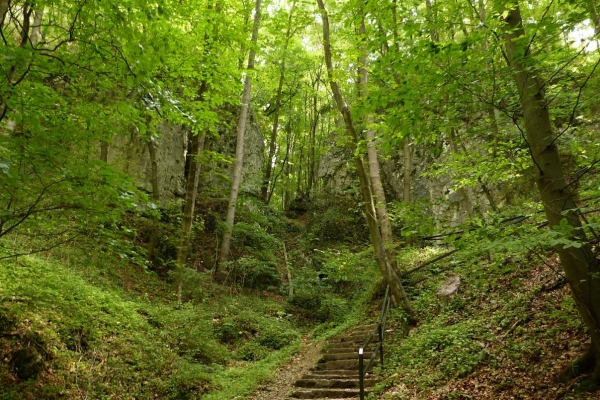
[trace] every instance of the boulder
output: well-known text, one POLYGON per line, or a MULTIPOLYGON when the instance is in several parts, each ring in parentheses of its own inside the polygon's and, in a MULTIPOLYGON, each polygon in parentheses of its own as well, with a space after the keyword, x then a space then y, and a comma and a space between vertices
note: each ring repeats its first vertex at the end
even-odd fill
POLYGON ((439 287, 438 291, 438 295, 443 298, 450 298, 455 295, 459 291, 461 282, 461 278, 455 275, 450 277, 439 287))

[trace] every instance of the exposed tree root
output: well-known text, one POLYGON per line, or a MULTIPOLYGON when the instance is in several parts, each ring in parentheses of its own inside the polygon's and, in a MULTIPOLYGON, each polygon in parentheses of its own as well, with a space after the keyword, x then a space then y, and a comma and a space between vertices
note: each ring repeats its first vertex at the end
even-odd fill
POLYGON ((560 373, 558 377, 558 381, 562 383, 567 383, 572 380, 583 374, 594 372, 594 377, 598 376, 599 372, 596 367, 596 357, 593 351, 593 347, 590 343, 590 345, 583 354, 572 362, 560 373))

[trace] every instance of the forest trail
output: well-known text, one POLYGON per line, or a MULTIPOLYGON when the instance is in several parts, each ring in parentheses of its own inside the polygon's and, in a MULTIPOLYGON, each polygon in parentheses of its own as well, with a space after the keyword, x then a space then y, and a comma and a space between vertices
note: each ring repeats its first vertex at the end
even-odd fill
MULTIPOLYGON (((253 400, 308 399, 327 399, 332 400, 352 398, 358 398, 359 394, 358 383, 358 349, 373 330, 374 326, 364 326, 332 339, 326 347, 321 342, 307 343, 305 349, 289 363, 280 369, 274 379, 273 383, 256 391, 249 399, 253 400), (327 350, 325 354, 320 354, 324 346, 327 350)), ((377 379, 368 376, 365 380, 365 387, 370 387, 377 383, 377 379)), ((377 346, 377 342, 372 342, 366 350, 365 357, 369 357, 373 354, 369 350, 377 346)))
POLYGON ((304 374, 308 373, 313 366, 320 360, 323 341, 311 341, 304 337, 304 346, 302 350, 292 358, 289 362, 278 369, 272 381, 267 385, 261 387, 246 399, 249 400, 279 400, 287 398, 293 390, 293 383, 304 374))

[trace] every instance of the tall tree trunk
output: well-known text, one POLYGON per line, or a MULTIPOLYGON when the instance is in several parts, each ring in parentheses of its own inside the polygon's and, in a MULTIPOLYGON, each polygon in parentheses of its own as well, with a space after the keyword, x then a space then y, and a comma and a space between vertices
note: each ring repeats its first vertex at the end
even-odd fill
MULTIPOLYGON (((356 153, 355 160, 365 207, 365 213, 369 230, 371 242, 374 252, 374 257, 381 273, 389 285, 396 302, 402 304, 410 319, 415 321, 415 313, 398 276, 389 264, 376 218, 376 214, 369 182, 367 172, 360 154, 356 153)), ((359 141, 350 110, 347 104, 344 100, 342 93, 336 80, 334 80, 334 73, 331 52, 328 15, 324 5, 323 0, 317 0, 319 8, 321 12, 323 22, 323 44, 328 76, 335 102, 338 109, 343 118, 348 135, 356 148, 359 141)))
MULTIPOLYGON (((201 164, 199 158, 203 151, 206 137, 205 130, 192 136, 190 143, 190 151, 188 152, 189 162, 189 168, 186 183, 185 199, 179 243, 177 255, 177 262, 181 267, 185 266, 187 259, 190 236, 193 224, 195 205, 201 169, 201 164)), ((198 92, 199 101, 205 101, 204 96, 209 89, 209 85, 207 81, 203 81, 198 92)))
MULTIPOLYGON (((285 176, 286 182, 283 194, 283 210, 285 211, 289 210, 289 206, 293 198, 293 179, 289 178, 294 175, 295 167, 295 162, 291 162, 287 161, 285 165, 285 176)), ((288 143, 290 143, 290 150, 289 159, 294 160, 295 146, 295 137, 290 128, 288 139, 288 143)))
MULTIPOLYGON (((30 42, 34 48, 38 43, 41 27, 41 22, 43 15, 43 7, 36 11, 27 0, 22 7, 23 20, 21 24, 21 38, 19 46, 24 49, 30 42), (31 19, 32 13, 34 16, 33 25, 31 19)), ((9 89, 18 83, 14 82, 17 78, 17 68, 22 66, 17 64, 13 64, 10 69, 6 77, 6 87, 9 89)), ((0 4, 0 28, 3 26, 10 3, 9 1, 2 1, 0 4)), ((0 96, 0 123, 4 120, 8 111, 8 104, 5 96, 0 96)), ((27 75, 29 69, 29 62, 25 67, 27 75)), ((21 77, 18 81, 22 81, 21 77)))
MULTIPOLYGON (((219 266, 229 259, 230 250, 236 207, 242 175, 243 160, 244 154, 244 138, 247 121, 251 90, 251 76, 248 72, 245 77, 244 89, 242 95, 241 106, 237 128, 237 133, 236 150, 233 174, 230 197, 227 210, 224 233, 220 251, 219 259, 215 269, 215 276, 218 271, 219 266)), ((255 48, 257 43, 261 12, 260 8, 261 4, 261 0, 256 0, 252 37, 251 38, 251 48, 248 61, 247 70, 251 72, 254 68, 256 53, 255 48)))
POLYGON ((304 143, 301 143, 301 145, 299 151, 299 157, 297 173, 297 182, 296 197, 302 197, 303 193, 302 188, 303 170, 304 152, 304 143))
MULTIPOLYGON (((178 265, 183 268, 186 264, 189 244, 193 223, 196 199, 201 169, 201 164, 199 158, 203 151, 206 137, 206 133, 204 129, 199 133, 193 135, 190 141, 190 150, 188 154, 189 165, 186 183, 185 199, 177 258, 178 265)), ((204 61, 207 62, 213 51, 215 42, 217 40, 219 25, 214 22, 215 15, 209 18, 209 22, 213 22, 213 28, 212 34, 206 31, 203 38, 204 46, 204 61)), ((197 97, 199 102, 206 102, 206 95, 210 89, 210 81, 212 73, 212 69, 210 74, 202 81, 198 90, 197 97)), ((222 3, 220 0, 216 6, 216 14, 222 10, 222 3)), ((207 11, 210 15, 213 11, 213 6, 210 2, 207 6, 207 11)), ((178 292, 179 294, 182 288, 179 288, 178 292)))
POLYGON ((100 144, 101 148, 100 160, 106 163, 108 163, 108 142, 103 140, 100 144))
POLYGON ((597 1, 591 0, 589 0, 588 6, 592 22, 594 25, 594 31, 596 39, 596 40, 600 39, 599 37, 600 35, 600 5, 598 5, 597 1))
POLYGON ((266 166, 265 173, 261 188, 261 193, 263 201, 267 203, 270 197, 268 193, 271 177, 273 164, 273 160, 275 156, 277 137, 277 133, 279 125, 279 120, 281 104, 282 91, 285 79, 287 50, 291 36, 291 30, 295 3, 293 3, 289 15, 280 69, 280 76, 276 95, 274 117, 273 125, 271 134, 266 166))
POLYGON ((578 374, 594 369, 594 376, 597 380, 600 376, 600 362, 596 362, 600 356, 600 267, 585 237, 578 214, 574 210, 576 206, 564 175, 545 97, 529 51, 519 39, 525 35, 518 1, 507 5, 508 14, 504 30, 506 53, 518 90, 523 111, 526 135, 531 155, 537 171, 537 184, 550 228, 559 225, 564 218, 574 229, 571 239, 582 243, 580 248, 573 247, 555 246, 578 309, 591 337, 590 349, 563 372, 560 379, 567 380, 578 374))
MULTIPOLYGON (((291 122, 289 119, 285 129, 287 134, 287 138, 286 151, 285 155, 282 161, 282 165, 278 172, 274 177, 270 188, 268 192, 268 196, 266 204, 269 205, 273 194, 275 193, 275 189, 279 176, 286 171, 291 147, 291 122)), ((283 195, 282 197, 282 203, 284 200, 283 195)))
POLYGON ((412 167, 411 162, 410 139, 406 136, 403 140, 403 200, 406 204, 411 201, 411 183, 410 176, 412 167))
POLYGON ((320 115, 318 108, 318 100, 316 92, 318 92, 319 88, 320 77, 317 77, 316 82, 316 90, 313 85, 313 90, 315 90, 312 101, 312 111, 313 117, 311 121, 311 127, 309 135, 309 162, 308 183, 307 192, 311 193, 315 180, 315 175, 316 161, 315 157, 316 149, 316 133, 320 115))
MULTIPOLYGON (((381 234, 384 244, 389 244, 393 241, 391 225, 387 208, 385 193, 383 187, 380 174, 380 168, 375 141, 374 122, 372 115, 368 114, 365 119, 366 125, 367 154, 371 187, 373 192, 376 211, 381 230, 381 234)), ((361 23, 359 30, 360 38, 364 43, 361 49, 361 53, 359 61, 359 84, 362 100, 366 99, 368 92, 368 81, 367 58, 368 46, 366 38, 365 16, 361 6, 360 12, 362 16, 361 23)))
MULTIPOLYGON (((147 141, 147 143, 151 165, 151 175, 150 179, 152 188, 152 200, 158 209, 159 197, 160 199, 158 183, 158 165, 156 155, 156 143, 153 135, 150 135, 150 137, 147 141)), ((147 261, 153 261, 155 257, 155 251, 158 238, 158 216, 156 212, 153 212, 152 221, 152 229, 149 242, 147 248, 147 261)))
POLYGON ((4 26, 5 19, 9 8, 10 0, 0 0, 0 28, 1 30, 4 26))
MULTIPOLYGON (((409 137, 404 137, 403 140, 403 202, 407 203, 411 202, 411 179, 412 161, 411 156, 410 141, 409 137)), ((413 245, 415 240, 413 235, 408 235, 410 236, 406 236, 406 243, 409 245, 413 245)))
MULTIPOLYGON (((461 210, 467 215, 471 215, 473 210, 472 205, 467 192, 465 188, 461 186, 457 191, 459 195, 460 199, 461 210)), ((456 136, 456 128, 452 127, 448 136, 449 141, 451 150, 454 155, 459 155, 459 153, 456 136)))
POLYGON ((206 137, 205 131, 194 135, 191 139, 191 147, 188 156, 190 159, 189 165, 190 165, 186 183, 185 199, 179 243, 177 257, 177 262, 180 266, 184 267, 186 263, 187 259, 189 243, 193 224, 195 206, 201 169, 201 164, 199 158, 203 151, 206 137))
MULTIPOLYGON (((426 7, 427 15, 429 20, 428 22, 433 25, 435 23, 434 18, 433 9, 433 5, 431 0, 426 0, 426 7)), ((431 40, 435 42, 439 42, 439 36, 438 32, 436 28, 431 27, 431 40)))

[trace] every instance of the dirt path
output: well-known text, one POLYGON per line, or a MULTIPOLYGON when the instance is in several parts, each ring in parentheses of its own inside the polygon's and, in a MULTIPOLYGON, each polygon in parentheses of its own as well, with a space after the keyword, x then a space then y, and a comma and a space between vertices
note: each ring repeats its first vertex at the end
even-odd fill
POLYGON ((294 389, 293 385, 300 377, 308 372, 310 368, 315 366, 321 356, 322 341, 318 342, 312 342, 304 337, 304 343, 305 347, 286 364, 280 367, 273 378, 272 382, 261 387, 246 399, 249 400, 280 400, 288 398, 294 389))

